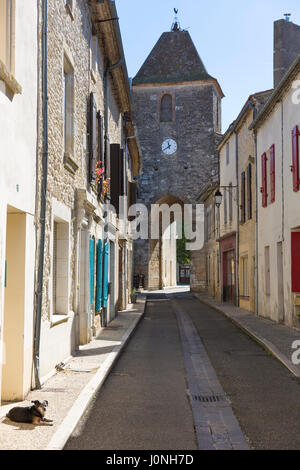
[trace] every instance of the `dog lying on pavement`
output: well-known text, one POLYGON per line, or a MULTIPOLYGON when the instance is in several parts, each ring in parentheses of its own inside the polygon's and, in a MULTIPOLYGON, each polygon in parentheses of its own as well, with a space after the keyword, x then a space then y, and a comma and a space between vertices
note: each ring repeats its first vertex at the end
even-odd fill
POLYGON ((48 405, 48 401, 46 400, 42 402, 36 400, 32 401, 33 405, 26 407, 15 407, 11 409, 6 415, 10 420, 15 422, 30 423, 36 425, 44 424, 52 426, 53 421, 45 418, 46 409, 48 405))

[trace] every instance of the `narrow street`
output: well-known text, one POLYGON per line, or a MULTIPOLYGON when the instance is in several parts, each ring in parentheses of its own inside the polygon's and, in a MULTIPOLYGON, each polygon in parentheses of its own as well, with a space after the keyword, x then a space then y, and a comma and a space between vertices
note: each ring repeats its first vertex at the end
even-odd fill
POLYGON ((300 445, 298 423, 300 414, 299 383, 286 368, 215 310, 202 304, 188 293, 150 294, 145 317, 100 392, 96 397, 64 449, 111 449, 120 450, 135 449, 176 450, 248 448, 259 449, 297 449, 300 445), (211 395, 215 396, 215 401, 204 403, 200 400, 211 395), (187 340, 190 346, 186 350, 187 340))

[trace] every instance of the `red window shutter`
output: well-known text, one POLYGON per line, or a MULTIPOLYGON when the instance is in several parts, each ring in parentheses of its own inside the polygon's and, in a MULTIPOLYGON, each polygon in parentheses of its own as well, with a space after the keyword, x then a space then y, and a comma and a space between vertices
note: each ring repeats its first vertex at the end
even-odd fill
POLYGON ((267 157, 266 153, 264 153, 261 158, 262 158, 262 185, 261 189, 262 197, 262 207, 267 207, 267 196, 268 198, 267 190, 267 157))
POLYGON ((241 175, 241 207, 240 205, 241 211, 241 222, 242 224, 245 223, 246 219, 246 208, 245 189, 246 189, 245 182, 245 173, 244 171, 241 175))
POLYGON ((292 145, 293 163, 291 167, 291 171, 293 172, 293 188, 294 192, 298 192, 299 190, 299 182, 300 184, 299 177, 299 131, 298 126, 295 126, 292 132, 292 145))
POLYGON ((275 145, 272 145, 270 149, 270 172, 271 190, 271 202, 275 202, 275 145))
POLYGON ((300 232, 292 232, 291 235, 291 256, 292 278, 292 292, 295 293, 299 293, 300 291, 300 232))
POLYGON ((251 219, 252 217, 252 167, 251 163, 250 163, 247 168, 247 205, 248 215, 248 219, 251 219))

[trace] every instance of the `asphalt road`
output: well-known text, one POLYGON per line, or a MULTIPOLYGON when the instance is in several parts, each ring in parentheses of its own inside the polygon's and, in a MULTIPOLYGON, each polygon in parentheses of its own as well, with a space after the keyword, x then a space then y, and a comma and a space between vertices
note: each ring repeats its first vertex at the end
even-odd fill
MULTIPOLYGON (((110 375, 66 445, 65 449, 148 450, 196 450, 197 444, 193 416, 187 393, 186 373, 176 317, 171 307, 171 302, 161 295, 152 295, 147 305, 146 314, 110 375)), ((253 449, 300 449, 299 419, 300 415, 300 383, 287 369, 217 311, 186 295, 181 298, 176 295, 176 302, 188 313, 196 328, 225 393, 232 403, 232 407, 244 434, 253 449)))
POLYGON ((260 450, 300 450, 300 382, 278 361, 217 311, 194 299, 185 301, 185 307, 194 323, 203 342, 211 362, 216 372, 226 394, 232 402, 232 406, 242 430, 249 440, 252 448, 260 450))
POLYGON ((154 296, 148 301, 146 314, 110 375, 79 425, 66 445, 65 449, 98 450, 198 450, 192 412, 188 396, 183 357, 176 317, 170 306, 170 302, 163 295, 154 296))

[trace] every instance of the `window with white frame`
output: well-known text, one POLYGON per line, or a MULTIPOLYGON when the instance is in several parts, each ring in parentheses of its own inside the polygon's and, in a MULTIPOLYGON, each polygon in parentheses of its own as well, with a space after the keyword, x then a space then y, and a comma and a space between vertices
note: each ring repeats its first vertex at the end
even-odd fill
POLYGON ((13 47, 14 25, 14 0, 0 0, 0 59, 5 65, 8 71, 12 73, 14 72, 13 47))
POLYGON ((64 108, 63 110, 64 126, 64 152, 70 156, 74 155, 73 154, 74 126, 74 71, 72 66, 65 54, 64 58, 63 77, 64 108))
POLYGON ((69 223, 63 221, 55 217, 53 223, 53 242, 52 265, 52 315, 65 315, 69 313, 69 223))
POLYGON ((93 35, 91 38, 90 43, 90 68, 92 75, 96 80, 96 76, 98 64, 98 40, 97 35, 93 35))

